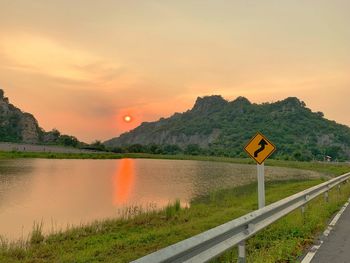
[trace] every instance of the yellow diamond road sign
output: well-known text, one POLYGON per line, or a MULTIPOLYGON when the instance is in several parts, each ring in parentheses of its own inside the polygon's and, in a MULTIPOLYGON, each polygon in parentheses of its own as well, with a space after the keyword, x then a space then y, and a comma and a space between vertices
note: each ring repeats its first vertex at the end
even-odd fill
POLYGON ((275 145, 268 140, 264 135, 258 132, 247 144, 244 149, 250 156, 252 158, 259 164, 262 164, 276 149, 275 145))

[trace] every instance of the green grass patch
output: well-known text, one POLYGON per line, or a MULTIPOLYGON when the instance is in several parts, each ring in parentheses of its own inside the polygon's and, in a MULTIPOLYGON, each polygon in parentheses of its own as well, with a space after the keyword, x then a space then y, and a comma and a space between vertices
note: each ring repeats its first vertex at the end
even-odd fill
MULTIPOLYGON (((11 244, 3 242, 0 249, 0 262, 127 262, 197 234, 257 209, 256 183, 239 187, 217 191, 192 201, 190 208, 181 208, 179 200, 160 211, 132 209, 132 217, 126 215, 124 219, 105 220, 85 226, 76 227, 42 238, 39 224, 34 231, 35 238, 31 238, 34 242, 11 244)), ((304 218, 298 210, 277 222, 248 241, 247 249, 250 262, 279 262, 285 262, 294 261, 302 252, 305 246, 309 245, 320 230, 324 228, 327 221, 331 216, 346 200, 350 193, 350 183, 342 188, 341 194, 333 190, 330 194, 330 202, 325 204, 322 198, 310 202, 304 218)), ((301 181, 296 180, 272 182, 266 182, 266 203, 271 203, 320 183, 322 179, 317 180, 301 181)), ((218 261, 231 262, 236 259, 236 248, 221 257, 218 261)))

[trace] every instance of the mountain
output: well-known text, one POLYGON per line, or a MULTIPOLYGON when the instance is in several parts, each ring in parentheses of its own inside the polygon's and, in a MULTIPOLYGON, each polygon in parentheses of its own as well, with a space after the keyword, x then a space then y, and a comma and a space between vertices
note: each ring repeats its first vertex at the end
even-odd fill
POLYGON ((79 142, 75 137, 67 135, 61 135, 59 131, 55 129, 51 131, 47 132, 42 129, 39 125, 38 122, 32 114, 24 112, 9 102, 8 98, 4 96, 4 91, 0 88, 0 142, 15 142, 35 144, 39 143, 44 144, 59 144, 67 146, 77 146, 79 142))
POLYGON ((350 127, 325 119, 322 112, 312 112, 299 98, 291 97, 272 103, 255 104, 243 97, 239 97, 232 101, 228 101, 217 95, 212 96, 198 97, 192 109, 182 113, 176 113, 168 118, 162 118, 158 121, 152 122, 145 122, 133 130, 105 142, 107 147, 130 147, 130 145, 157 145, 161 146, 170 145, 177 146, 185 150, 191 148, 202 154, 232 156, 246 156, 242 149, 249 139, 259 130, 278 146, 274 158, 305 160, 319 159, 323 160, 326 155, 339 160, 350 160, 350 127))
POLYGON ((4 91, 0 89, 0 141, 8 141, 17 142, 19 141, 29 143, 38 143, 41 131, 37 121, 34 116, 29 113, 22 112, 20 109, 9 103, 9 99, 4 96, 4 91))

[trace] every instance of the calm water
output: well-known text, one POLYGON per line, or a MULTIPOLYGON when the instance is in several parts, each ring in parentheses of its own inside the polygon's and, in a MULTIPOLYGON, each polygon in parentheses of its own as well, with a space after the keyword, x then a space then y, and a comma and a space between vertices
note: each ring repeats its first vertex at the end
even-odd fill
MULTIPOLYGON (((86 223, 98 219, 118 216, 118 211, 126 206, 137 205, 147 206, 152 203, 158 208, 162 207, 178 198, 184 203, 188 203, 191 198, 205 194, 212 190, 222 188, 246 184, 256 179, 256 166, 211 162, 168 160, 126 159, 116 160, 64 160, 26 159, 24 160, 0 160, 0 234, 10 239, 27 238, 34 221, 43 221, 45 231, 57 230, 72 224, 86 223)), ((266 167, 266 180, 308 177, 319 177, 317 173, 306 171, 273 167, 266 167)))

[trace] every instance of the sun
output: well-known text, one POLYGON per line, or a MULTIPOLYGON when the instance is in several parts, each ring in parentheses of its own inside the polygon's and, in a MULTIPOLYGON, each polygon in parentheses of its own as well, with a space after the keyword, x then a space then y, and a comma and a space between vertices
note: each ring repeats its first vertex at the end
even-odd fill
POLYGON ((123 117, 123 120, 127 123, 131 122, 132 121, 132 117, 129 115, 127 115, 123 117))

